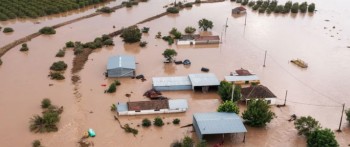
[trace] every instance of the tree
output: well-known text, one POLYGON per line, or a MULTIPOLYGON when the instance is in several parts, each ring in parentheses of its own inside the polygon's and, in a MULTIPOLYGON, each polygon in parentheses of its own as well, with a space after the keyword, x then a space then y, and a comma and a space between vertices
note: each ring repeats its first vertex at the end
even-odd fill
POLYGON ((175 13, 173 14, 179 13, 179 9, 176 7, 169 7, 169 9, 168 7, 166 11, 169 13, 175 13))
POLYGON ((321 127, 318 121, 311 117, 312 116, 303 117, 305 116, 301 117, 294 122, 295 127, 298 131, 298 135, 303 135, 307 136, 313 131, 317 129, 320 129, 321 127))
POLYGON ((219 112, 232 112, 238 114, 239 114, 239 108, 236 103, 233 102, 229 100, 225 101, 224 103, 220 104, 217 110, 219 112))
POLYGON ((179 124, 180 123, 180 119, 176 118, 173 120, 173 124, 179 124))
POLYGON ((129 28, 123 29, 121 36, 122 37, 124 42, 128 43, 132 43, 137 42, 141 40, 142 34, 139 28, 135 27, 131 27, 129 28))
POLYGON ((67 48, 71 48, 75 46, 75 44, 71 41, 67 42, 66 41, 66 46, 67 48))
POLYGON ((32 147, 42 147, 41 142, 38 140, 34 140, 32 143, 32 147))
POLYGON ((183 140, 182 141, 182 147, 193 147, 194 146, 194 142, 192 138, 188 136, 185 136, 183 140))
POLYGON ((60 49, 55 56, 58 57, 64 57, 65 55, 65 50, 61 49, 60 49))
POLYGON ((5 27, 3 31, 3 33, 7 33, 14 32, 14 29, 13 29, 9 27, 5 27))
POLYGON ((26 43, 23 43, 21 49, 20 47, 20 51, 28 51, 29 49, 26 43))
POLYGON ((315 10, 315 5, 316 4, 312 3, 308 6, 308 12, 314 12, 315 10))
POLYGON ((207 28, 212 29, 213 27, 213 22, 209 20, 203 18, 202 20, 199 20, 198 25, 199 23, 199 28, 204 29, 202 30, 206 31, 209 29, 207 28))
POLYGON ((109 87, 106 92, 108 93, 112 93, 116 92, 116 84, 114 83, 112 83, 109 87))
POLYGON ((172 61, 173 59, 173 57, 177 56, 177 52, 173 49, 166 49, 162 54, 164 57, 165 58, 169 61, 172 61))
POLYGON ((185 33, 192 34, 197 30, 193 27, 189 26, 185 28, 185 33))
POLYGON ((164 125, 164 124, 163 120, 159 117, 156 117, 154 120, 154 125, 160 127, 164 125))
POLYGON ((67 66, 67 64, 63 61, 57 61, 59 62, 54 62, 50 68, 50 70, 59 71, 61 71, 66 70, 67 66))
POLYGON ((47 98, 46 98, 42 100, 41 105, 42 108, 49 108, 47 107, 51 106, 51 100, 47 98))
POLYGON ((206 140, 202 140, 204 139, 200 140, 200 142, 195 146, 198 147, 206 147, 207 145, 207 144, 206 140))
POLYGON ((268 123, 275 117, 275 113, 269 110, 269 106, 265 100, 259 99, 257 100, 250 100, 249 104, 248 102, 248 107, 246 111, 243 112, 243 119, 245 119, 246 120, 248 125, 250 125, 254 127, 261 127, 266 125, 266 123, 268 123))
POLYGON ((44 27, 38 31, 42 34, 50 35, 53 34, 56 34, 56 30, 55 32, 54 28, 50 27, 44 27))
POLYGON ((234 89, 233 98, 231 99, 235 102, 239 101, 241 98, 241 86, 237 85, 236 85, 234 89))
POLYGON ((144 127, 148 127, 152 125, 151 121, 148 119, 146 118, 142 120, 142 126, 144 127))
POLYGON ((310 132, 310 133, 307 137, 307 146, 310 147, 338 147, 339 145, 335 138, 335 136, 333 132, 329 129, 325 128, 327 129, 317 129, 314 131, 310 132))
POLYGON ((223 101, 227 101, 232 99, 232 83, 225 81, 221 81, 218 89, 218 93, 220 96, 222 100, 223 101))
MULTIPOLYGON (((350 124, 350 109, 349 109, 345 111, 347 118, 347 120, 350 124)), ((1 65, 1 64, 0 63, 0 65, 1 65)))

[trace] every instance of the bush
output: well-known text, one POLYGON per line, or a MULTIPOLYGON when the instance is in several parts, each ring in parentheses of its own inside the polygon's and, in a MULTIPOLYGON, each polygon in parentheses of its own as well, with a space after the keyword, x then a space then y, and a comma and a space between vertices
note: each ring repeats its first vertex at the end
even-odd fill
POLYGON ((239 114, 239 108, 237 104, 229 100, 225 101, 224 103, 220 104, 217 110, 219 112, 227 112, 239 114))
POLYGON ((178 140, 174 140, 176 141, 172 142, 170 146, 173 147, 182 147, 182 143, 178 140))
POLYGON ((3 33, 7 33, 14 32, 14 30, 13 29, 9 27, 5 27, 3 31, 3 33))
POLYGON ((117 86, 121 85, 120 81, 116 80, 113 82, 116 86, 117 86))
POLYGON ((145 41, 141 41, 139 44, 140 47, 145 47, 147 44, 147 42, 145 41))
POLYGON ((305 13, 306 13, 308 4, 306 3, 308 2, 304 2, 300 4, 299 7, 300 12, 305 13))
POLYGON ((112 93, 116 92, 116 84, 114 83, 112 83, 109 87, 106 92, 108 93, 112 93))
POLYGON ((160 127, 164 125, 164 124, 163 120, 159 117, 156 117, 154 120, 153 124, 156 126, 160 127))
POLYGON ((152 125, 152 122, 148 119, 146 118, 142 120, 142 126, 144 127, 148 127, 152 125))
POLYGON ((20 51, 28 51, 29 49, 26 43, 23 43, 21 49, 20 47, 20 51))
POLYGON ((173 49, 166 49, 162 54, 164 57, 165 58, 169 61, 172 61, 173 59, 173 57, 177 56, 177 52, 173 49))
POLYGON ((111 107, 111 111, 113 111, 113 112, 117 110, 117 106, 114 104, 112 104, 111 107))
POLYGON ((166 11, 169 13, 175 13, 173 14, 179 13, 179 9, 176 7, 169 7, 169 9, 168 7, 166 11))
POLYGON ((252 8, 254 11, 259 9, 260 5, 257 4, 252 7, 252 8))
POLYGON ((225 81, 221 81, 218 89, 218 93, 220 96, 222 100, 223 101, 227 101, 232 99, 232 83, 225 81))
POLYGON ((297 2, 293 3, 291 10, 292 13, 298 13, 299 8, 299 4, 300 3, 297 2))
POLYGON ((42 100, 41 105, 42 108, 49 108, 47 107, 51 106, 51 100, 47 98, 46 98, 42 100))
POLYGON ((242 3, 242 0, 236 0, 236 3, 242 3))
POLYGON ((125 132, 130 133, 132 133, 135 137, 138 133, 138 130, 130 127, 128 124, 125 124, 124 127, 125 132))
POLYGON ((63 75, 59 72, 50 72, 50 73, 49 77, 53 80, 61 80, 65 79, 64 75, 63 75))
POLYGON ((52 70, 57 71, 61 71, 66 70, 67 66, 67 64, 63 61, 57 61, 59 62, 54 62, 50 68, 52 70))
POLYGON ((255 5, 255 1, 250 1, 248 4, 249 7, 253 7, 255 5))
POLYGON ((212 29, 213 27, 213 22, 209 20, 202 18, 204 19, 199 20, 198 24, 199 26, 199 28, 204 29, 202 30, 207 31, 207 29, 212 29))
POLYGON ((283 9, 283 5, 279 5, 274 9, 274 13, 281 13, 282 12, 284 8, 283 9))
POLYGON ((317 130, 313 131, 308 135, 307 140, 307 146, 310 147, 338 147, 339 145, 337 141, 333 132, 329 129, 315 129, 317 130))
POLYGON ((41 144, 42 143, 38 140, 34 140, 32 143, 32 147, 42 147, 41 144))
POLYGON ((56 53, 56 55, 54 56, 59 57, 64 57, 65 55, 65 50, 61 49, 56 53))
POLYGON ((194 142, 192 138, 188 136, 185 136, 183 140, 182 141, 182 146, 185 147, 193 147, 194 146, 194 142))
POLYGON ((197 30, 193 27, 189 26, 185 28, 185 33, 192 34, 197 30))
POLYGON ((243 0, 242 5, 247 5, 249 1, 250 0, 243 0))
POLYGON ((2 63, 3 63, 1 59, 0 60, 0 65, 2 65, 2 63))
POLYGON ((180 123, 180 119, 176 118, 177 119, 174 119, 172 123, 175 124, 179 124, 180 123))
POLYGON ((308 117, 304 117, 304 116, 297 119, 296 119, 294 123, 295 127, 298 131, 298 135, 303 135, 308 136, 311 132, 317 130, 315 129, 320 129, 321 127, 318 121, 317 121, 313 118, 309 116, 308 117))
POLYGON ((97 11, 105 13, 111 13, 115 11, 109 7, 104 7, 98 10, 97 11))
POLYGON ((141 40, 142 34, 139 28, 135 27, 136 28, 128 28, 124 29, 121 35, 121 38, 122 36, 124 42, 128 43, 132 43, 137 42, 141 40))
POLYGON ((314 12, 315 10, 315 5, 316 4, 312 3, 308 6, 308 12, 314 12))
POLYGON ((58 129, 56 125, 59 122, 60 118, 59 113, 55 111, 46 111, 42 117, 38 115, 33 116, 30 120, 30 130, 36 133, 51 132, 57 131, 58 129))
POLYGON ((75 47, 74 50, 74 55, 77 55, 83 52, 83 47, 81 46, 79 47, 75 47))
POLYGON ((66 46, 67 48, 71 48, 75 47, 75 44, 71 41, 67 42, 66 41, 66 46))
POLYGON ((192 7, 192 3, 186 3, 184 6, 188 8, 191 7, 192 7))
POLYGON ((258 11, 260 13, 265 13, 266 9, 261 7, 260 8, 258 11))
POLYGON ((56 31, 51 27, 45 27, 41 29, 38 31, 42 34, 51 35, 52 34, 56 34, 56 31))
POLYGON ((257 100, 250 100, 249 104, 248 102, 248 107, 246 111, 244 111, 242 115, 244 120, 246 120, 247 124, 252 126, 255 127, 261 127, 266 125, 266 123, 269 123, 275 116, 275 114, 271 111, 269 110, 269 106, 265 100, 259 99, 257 100))

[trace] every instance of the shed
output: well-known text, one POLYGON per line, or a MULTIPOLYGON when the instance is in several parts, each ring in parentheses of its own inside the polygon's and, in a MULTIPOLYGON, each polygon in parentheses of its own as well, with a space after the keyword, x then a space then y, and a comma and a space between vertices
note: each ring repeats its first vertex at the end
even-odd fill
POLYGON ((203 137, 208 136, 206 135, 222 134, 243 133, 247 132, 247 131, 241 119, 238 115, 234 113, 220 112, 211 112, 207 113, 195 113, 193 116, 193 127, 196 133, 198 138, 203 139, 203 137))
POLYGON ((216 44, 220 43, 220 37, 218 36, 198 36, 200 37, 196 37, 195 40, 195 44, 216 44))
POLYGON ((117 55, 119 56, 114 56, 109 58, 107 66, 107 70, 106 75, 108 77, 131 77, 135 76, 135 72, 136 66, 135 59, 133 56, 123 55, 117 55))
POLYGON ((229 82, 231 82, 235 84, 248 84, 253 83, 258 84, 260 83, 259 79, 257 75, 247 75, 243 76, 237 75, 233 75, 231 76, 225 76, 225 80, 229 82))
POLYGON ((210 73, 204 73, 202 74, 189 74, 189 77, 192 84, 192 89, 195 90, 200 89, 204 92, 208 91, 210 89, 208 88, 216 89, 220 84, 220 82, 215 75, 216 74, 210 73))
POLYGON ((159 91, 164 91, 181 90, 190 90, 192 89, 192 85, 190 80, 188 76, 180 76, 176 77, 153 77, 152 79, 153 85, 152 83, 153 88, 159 91))
POLYGON ((268 104, 272 105, 276 104, 276 96, 265 86, 261 85, 257 85, 255 86, 251 86, 246 88, 242 88, 241 90, 242 98, 243 99, 247 101, 249 101, 251 99, 258 98, 266 100, 268 104))
POLYGON ((241 14, 246 13, 246 8, 245 8, 241 6, 239 7, 235 7, 237 8, 232 9, 232 14, 241 14))

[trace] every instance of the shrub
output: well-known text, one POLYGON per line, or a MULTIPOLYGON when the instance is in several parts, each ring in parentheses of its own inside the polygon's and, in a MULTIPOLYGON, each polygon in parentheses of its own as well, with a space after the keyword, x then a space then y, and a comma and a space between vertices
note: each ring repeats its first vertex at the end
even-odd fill
POLYGON ((191 7, 192 7, 192 3, 186 3, 184 6, 188 8, 191 7))
POLYGON ((311 132, 317 130, 315 129, 320 129, 321 127, 318 121, 317 121, 313 118, 309 116, 305 117, 304 116, 299 118, 294 122, 295 127, 298 131, 298 135, 303 135, 308 136, 311 132))
POLYGON ((283 5, 278 5, 274 10, 275 13, 281 13, 283 10, 283 5))
POLYGON ((50 72, 50 73, 49 77, 53 80, 61 80, 65 79, 64 75, 63 75, 59 72, 50 72))
POLYGON ((304 2, 300 4, 299 7, 300 12, 305 13, 306 13, 308 4, 306 3, 308 2, 304 2))
POLYGON ((29 49, 26 43, 23 43, 21 49, 20 47, 20 51, 28 51, 29 49))
POLYGON ((34 140, 32 143, 32 147, 42 147, 41 144, 42 143, 38 140, 34 140))
POLYGON ((182 143, 178 140, 174 140, 176 141, 172 142, 170 146, 173 147, 182 147, 182 143))
POLYGON ((195 0, 195 3, 201 3, 201 0, 195 0))
POLYGON ((291 12, 294 13, 298 13, 299 8, 299 4, 300 3, 297 2, 293 3, 293 4, 291 8, 291 12))
POLYGON ((143 27, 142 29, 142 33, 148 33, 150 29, 149 27, 143 27))
POLYGON ((160 127, 164 125, 164 124, 163 120, 159 117, 156 117, 154 120, 153 124, 156 126, 160 127))
POLYGON ((42 117, 38 115, 33 116, 30 120, 30 130, 36 133, 51 132, 57 131, 58 129, 56 125, 59 122, 60 118, 59 113, 55 111, 46 111, 42 117))
POLYGON ((140 47, 145 47, 147 44, 147 42, 145 41, 141 41, 139 44, 140 47))
POLYGON ((71 48, 75 47, 75 44, 71 41, 67 42, 66 41, 66 46, 67 48, 71 48))
POLYGON ((5 27, 3 31, 3 33, 7 33, 14 32, 14 29, 13 29, 9 27, 5 27))
POLYGON ((198 147, 207 147, 207 143, 206 140, 201 139, 200 142, 195 146, 198 147))
POLYGON ((308 12, 314 12, 315 10, 315 5, 316 4, 312 3, 308 6, 308 12))
POLYGON ((53 34, 56 34, 56 31, 51 27, 44 27, 38 31, 42 34, 50 35, 53 34))
POLYGON ((242 3, 242 0, 236 0, 236 3, 242 3))
POLYGON ((130 127, 128 124, 125 124, 124 127, 125 132, 130 133, 132 133, 135 137, 138 133, 138 130, 130 127))
POLYGON ((41 105, 42 108, 49 108, 47 107, 51 106, 51 100, 47 98, 46 98, 42 100, 41 105))
POLYGON ((152 122, 148 119, 146 118, 142 120, 142 126, 144 127, 148 127, 152 125, 152 122))
POLYGON ((173 57, 177 56, 177 52, 173 49, 166 49, 162 54, 164 57, 165 58, 169 61, 172 61, 173 57))
POLYGON ((201 28, 205 31, 207 31, 207 29, 212 29, 213 27, 213 22, 204 18, 200 20, 199 19, 198 26, 199 24, 199 28, 201 28))
POLYGON ((179 124, 180 123, 180 119, 177 118, 173 120, 173 124, 179 124))
POLYGON ((116 92, 116 84, 114 83, 112 83, 109 87, 106 92, 108 93, 112 93, 116 92))
POLYGON ((173 14, 179 13, 179 9, 176 7, 169 7, 169 9, 168 7, 166 11, 169 13, 175 13, 173 14))
POLYGON ((115 11, 109 7, 104 7, 98 10, 97 11, 105 13, 111 13, 115 11))
POLYGON ((185 147, 193 147, 194 146, 194 142, 192 138, 188 136, 185 136, 183 140, 182 141, 182 146, 185 147))
POLYGON ((250 0, 243 0, 242 5, 247 5, 249 1, 250 0))
POLYGON ((307 137, 307 146, 310 147, 321 147, 319 146, 328 147, 338 147, 339 145, 337 141, 333 132, 329 129, 316 129, 316 130, 311 132, 307 137))
POLYGON ((255 5, 255 1, 250 1, 248 4, 249 7, 253 7, 255 5))
POLYGON ((54 56, 59 57, 64 57, 65 55, 65 50, 61 49, 56 53, 56 55, 54 56))
POLYGON ((77 55, 83 52, 83 47, 81 46, 77 47, 75 47, 74 50, 74 55, 77 55))
POLYGON ((221 81, 218 89, 218 93, 220 96, 222 100, 223 101, 227 101, 232 99, 232 83, 225 81, 221 81))
POLYGON ((259 9, 260 5, 257 4, 252 7, 252 8, 254 11, 259 9))
POLYGON ((3 63, 1 59, 0 60, 0 65, 2 65, 2 63, 3 63))
POLYGON ((261 7, 260 8, 258 11, 260 13, 265 13, 266 9, 261 7))
POLYGON ((247 124, 252 126, 255 127, 261 127, 266 125, 266 123, 269 123, 275 116, 275 114, 271 111, 269 110, 269 106, 265 100, 259 99, 257 100, 250 100, 249 104, 248 102, 248 107, 246 111, 244 111, 242 115, 244 120, 246 120, 247 124))
POLYGON ((236 103, 233 102, 229 100, 225 101, 224 103, 220 104, 217 110, 219 112, 227 112, 239 114, 239 108, 236 103))
POLYGON ((121 38, 122 36, 124 42, 128 43, 132 43, 137 42, 141 40, 142 34, 139 28, 135 27, 136 28, 128 28, 124 29, 121 35, 121 38))
POLYGON ((197 30, 193 27, 189 26, 185 28, 185 33, 192 34, 197 30))
POLYGON ((104 41, 103 40, 103 44, 107 46, 111 46, 115 44, 114 43, 112 39, 108 39, 104 41))
POLYGON ((116 80, 113 82, 116 86, 117 86, 121 85, 120 81, 116 80))
POLYGON ((67 66, 67 64, 63 61, 57 61, 59 62, 54 62, 50 68, 52 70, 57 71, 61 71, 66 70, 67 66))
POLYGON ((117 110, 117 106, 114 104, 112 104, 111 107, 111 111, 113 111, 113 112, 117 110))

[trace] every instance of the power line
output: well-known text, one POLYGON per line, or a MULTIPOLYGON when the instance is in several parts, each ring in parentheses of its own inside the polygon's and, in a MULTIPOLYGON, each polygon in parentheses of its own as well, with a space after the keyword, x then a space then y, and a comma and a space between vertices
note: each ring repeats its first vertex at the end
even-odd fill
MULTIPOLYGON (((300 102, 294 101, 286 100, 288 102, 298 104, 307 105, 311 106, 326 107, 342 107, 342 105, 336 105, 338 106, 334 105, 327 105, 315 104, 300 102)), ((284 99, 277 98, 277 99, 281 100, 285 100, 284 99)))

